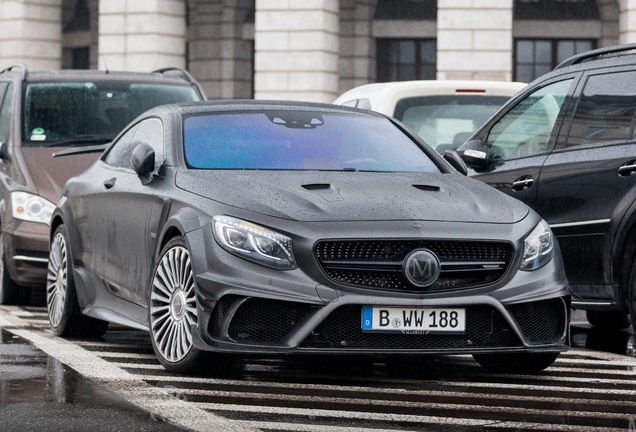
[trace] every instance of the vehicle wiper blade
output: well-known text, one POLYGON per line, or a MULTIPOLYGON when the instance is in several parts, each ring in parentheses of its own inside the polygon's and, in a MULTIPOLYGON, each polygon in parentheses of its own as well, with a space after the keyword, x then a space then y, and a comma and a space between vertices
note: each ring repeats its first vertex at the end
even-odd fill
POLYGON ((103 152, 105 150, 109 147, 109 142, 104 144, 85 146, 68 149, 53 153, 53 158, 58 157, 78 154, 103 152))
POLYGON ((99 144, 108 143, 112 141, 113 137, 104 135, 81 135, 71 138, 52 142, 44 144, 46 147, 63 146, 75 145, 80 144, 99 144))

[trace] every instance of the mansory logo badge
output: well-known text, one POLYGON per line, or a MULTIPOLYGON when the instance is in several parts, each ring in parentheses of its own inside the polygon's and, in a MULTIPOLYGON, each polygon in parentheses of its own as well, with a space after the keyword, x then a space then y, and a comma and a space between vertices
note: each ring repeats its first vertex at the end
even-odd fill
POLYGON ((424 249, 417 249, 407 256, 404 262, 403 270, 406 277, 412 284, 418 287, 426 287, 432 285, 439 277, 441 265, 437 256, 431 251, 424 249))

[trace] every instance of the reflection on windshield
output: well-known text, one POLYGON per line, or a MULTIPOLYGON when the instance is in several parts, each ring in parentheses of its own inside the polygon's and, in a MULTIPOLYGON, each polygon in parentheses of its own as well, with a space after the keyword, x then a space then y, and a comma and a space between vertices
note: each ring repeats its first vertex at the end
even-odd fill
POLYGON ((83 141, 77 137, 99 137, 102 142, 111 140, 131 121, 146 110, 162 104, 195 101, 199 99, 195 89, 187 85, 174 85, 114 81, 110 82, 67 82, 33 83, 27 85, 24 108, 24 146, 54 145, 58 142, 68 144, 83 141))
POLYGON ((184 122, 184 139, 186 160, 191 167, 202 169, 250 169, 384 171, 435 172, 439 169, 417 144, 385 118, 364 116, 355 114, 340 114, 306 111, 278 111, 263 113, 222 113, 187 117, 184 122))

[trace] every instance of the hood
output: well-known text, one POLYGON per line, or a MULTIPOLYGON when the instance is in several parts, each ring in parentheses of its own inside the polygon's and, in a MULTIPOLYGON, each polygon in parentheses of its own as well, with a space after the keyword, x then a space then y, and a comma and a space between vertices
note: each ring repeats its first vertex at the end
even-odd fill
POLYGON ((452 221, 507 224, 518 222, 529 213, 528 206, 479 181, 456 174, 354 172, 278 171, 203 171, 180 171, 176 178, 176 184, 179 188, 227 205, 275 217, 308 222, 351 221, 414 220, 425 221, 452 221))
POLYGON ((98 159, 101 153, 88 153, 63 156, 53 158, 52 153, 67 149, 63 147, 21 147, 20 150, 25 164, 28 170, 27 178, 30 177, 37 194, 47 199, 53 203, 57 203, 62 193, 65 184, 68 179, 80 173, 90 166, 94 161, 98 159))

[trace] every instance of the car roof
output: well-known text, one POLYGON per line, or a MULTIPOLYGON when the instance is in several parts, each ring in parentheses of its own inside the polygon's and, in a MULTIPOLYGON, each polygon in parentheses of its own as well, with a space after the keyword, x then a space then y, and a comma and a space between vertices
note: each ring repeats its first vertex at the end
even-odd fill
POLYGON ((565 60, 554 68, 555 69, 539 77, 530 83, 528 87, 532 87, 556 77, 569 74, 576 73, 598 69, 628 67, 632 69, 636 64, 636 43, 630 44, 617 45, 584 52, 573 56, 565 60))
POLYGON ((169 82, 172 84, 187 84, 198 85, 188 72, 179 68, 166 68, 151 72, 135 72, 86 69, 35 70, 30 70, 25 66, 20 64, 11 66, 1 71, 0 76, 10 76, 14 78, 18 78, 23 81, 32 82, 69 81, 79 80, 122 81, 149 82, 169 82))
POLYGON ((296 101, 268 100, 258 100, 247 99, 243 100, 212 100, 193 102, 187 102, 155 108, 156 110, 171 109, 168 107, 175 106, 184 114, 192 114, 209 112, 228 111, 260 111, 283 110, 300 110, 321 112, 344 113, 354 113, 372 116, 380 116, 379 114, 372 112, 349 107, 323 103, 296 101))
POLYGON ((372 110, 388 115, 393 115, 395 106, 400 99, 424 96, 451 95, 457 94, 485 96, 500 96, 511 97, 527 85, 525 83, 515 82, 472 80, 415 80, 366 84, 352 89, 339 96, 333 103, 340 104, 359 99, 368 99, 372 110))

